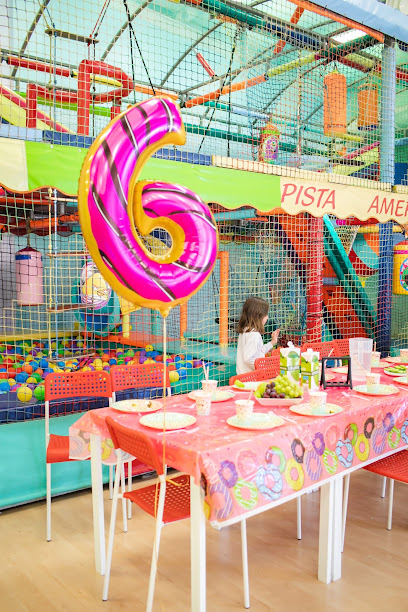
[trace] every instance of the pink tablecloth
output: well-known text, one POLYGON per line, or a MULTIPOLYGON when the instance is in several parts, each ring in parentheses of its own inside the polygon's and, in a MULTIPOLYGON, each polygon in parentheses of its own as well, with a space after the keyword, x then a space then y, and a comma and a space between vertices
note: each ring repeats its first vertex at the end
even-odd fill
MULTIPOLYGON (((70 429, 70 457, 77 459, 90 457, 89 440, 91 432, 101 436, 103 460, 115 459, 104 418, 109 415, 124 425, 145 432, 161 450, 165 438, 166 460, 168 465, 194 476, 197 482, 201 481, 206 491, 206 513, 210 520, 223 521, 259 508, 310 486, 316 485, 345 470, 408 444, 408 392, 402 387, 398 395, 377 397, 364 397, 351 390, 330 389, 328 400, 344 408, 342 413, 328 417, 306 417, 293 414, 286 408, 275 408, 274 413, 294 420, 280 427, 262 432, 235 429, 226 423, 226 419, 235 413, 234 399, 222 403, 213 403, 211 417, 197 417, 197 422, 186 429, 164 433, 140 425, 138 415, 124 414, 108 408, 93 410, 83 415, 70 429)), ((195 403, 185 396, 167 397, 167 410, 195 414, 195 403)), ((266 408, 255 404, 257 411, 266 412, 266 408)), ((384 376, 382 382, 390 384, 391 380, 384 376)), ((247 396, 237 392, 235 398, 247 396)))

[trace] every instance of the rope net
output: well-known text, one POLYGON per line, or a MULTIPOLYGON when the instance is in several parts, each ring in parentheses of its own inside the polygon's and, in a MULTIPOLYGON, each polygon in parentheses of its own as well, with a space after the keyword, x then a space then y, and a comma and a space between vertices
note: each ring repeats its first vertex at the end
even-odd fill
MULTIPOLYGON (((163 359, 163 322, 159 314, 144 308, 127 313, 91 261, 78 222, 76 193, 79 171, 87 150, 100 131, 120 112, 156 93, 179 100, 187 137, 184 147, 166 147, 155 154, 158 158, 211 166, 218 166, 346 185, 354 194, 361 188, 389 190, 395 184, 403 199, 408 188, 406 54, 396 46, 397 79, 395 92, 388 84, 391 72, 381 40, 347 21, 317 14, 284 0, 232 3, 213 1, 126 0, 44 1, 3 0, 0 4, 2 60, 0 70, 0 149, 5 162, 0 174, 1 270, 0 423, 42 416, 41 380, 27 383, 30 374, 55 367, 73 371, 87 367, 106 367, 123 362, 141 364, 163 359), (388 121, 395 105, 395 131, 388 121), (381 146, 394 153, 380 156, 381 146), (54 163, 56 148, 61 161, 54 163), (46 164, 51 150, 53 163, 46 164), (33 294, 27 303, 28 286, 33 294)), ((220 233, 220 253, 210 281, 181 308, 172 309, 167 321, 169 364, 173 393, 183 393, 198 387, 203 376, 201 362, 210 363, 210 376, 224 385, 235 372, 236 326, 244 300, 254 294, 270 302, 270 316, 266 335, 280 327, 280 344, 368 336, 381 343, 382 352, 394 352, 408 344, 408 306, 406 289, 391 288, 393 264, 404 287, 404 261, 393 262, 392 246, 403 239, 406 231, 395 223, 379 230, 379 225, 350 218, 344 222, 332 215, 317 219, 305 212, 295 215, 256 212, 250 201, 236 210, 226 210, 220 202, 210 202, 220 233)), ((153 254, 164 253, 172 244, 164 229, 143 238, 153 254)), ((271 212, 280 204, 264 194, 271 212)))

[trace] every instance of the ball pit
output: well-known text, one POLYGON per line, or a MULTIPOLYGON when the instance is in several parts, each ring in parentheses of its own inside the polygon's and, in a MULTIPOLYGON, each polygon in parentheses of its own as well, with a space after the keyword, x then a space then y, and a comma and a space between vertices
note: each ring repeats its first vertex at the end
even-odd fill
MULTIPOLYGON (((138 365, 158 363, 163 364, 163 355, 152 344, 148 344, 143 348, 129 347, 105 348, 96 348, 93 356, 89 357, 89 352, 82 336, 77 334, 77 337, 53 339, 50 344, 47 340, 0 343, 0 393, 16 393, 18 402, 44 402, 44 380, 51 372, 104 371, 109 372, 112 366, 125 364, 130 365, 138 365)), ((202 361, 190 355, 176 354, 167 356, 167 368, 169 372, 169 380, 172 385, 184 381, 193 371, 202 366, 202 361)))

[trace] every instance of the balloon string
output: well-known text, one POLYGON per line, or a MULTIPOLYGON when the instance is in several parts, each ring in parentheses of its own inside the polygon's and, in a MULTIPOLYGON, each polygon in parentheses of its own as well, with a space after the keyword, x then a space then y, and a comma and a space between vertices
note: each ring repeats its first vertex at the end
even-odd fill
POLYGON ((167 477, 165 458, 166 438, 166 408, 167 386, 167 321, 166 317, 163 317, 163 410, 164 414, 163 423, 163 471, 167 477))

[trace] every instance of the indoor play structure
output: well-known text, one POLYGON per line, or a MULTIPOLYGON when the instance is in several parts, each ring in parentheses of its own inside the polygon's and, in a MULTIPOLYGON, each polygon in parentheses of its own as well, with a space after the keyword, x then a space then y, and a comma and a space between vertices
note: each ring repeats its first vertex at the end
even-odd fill
MULTIPOLYGON (((274 0, 252 5, 209 0, 173 2, 169 0, 88 0, 81 2, 4 0, 0 94, 0 153, 4 163, 0 169, 0 301, 0 431, 19 436, 36 430, 44 413, 44 380, 51 371, 106 370, 120 363, 142 364, 162 361, 166 342, 172 394, 189 391, 201 380, 203 362, 222 385, 235 373, 236 325, 243 301, 252 294, 265 298, 271 305, 267 334, 279 326, 282 343, 372 336, 382 352, 391 352, 408 341, 407 252, 404 243, 408 221, 407 56, 408 31, 389 28, 389 6, 364 13, 336 0, 336 11, 302 0, 274 0)), ((74 420, 87 401, 61 407, 61 420, 74 420)))

